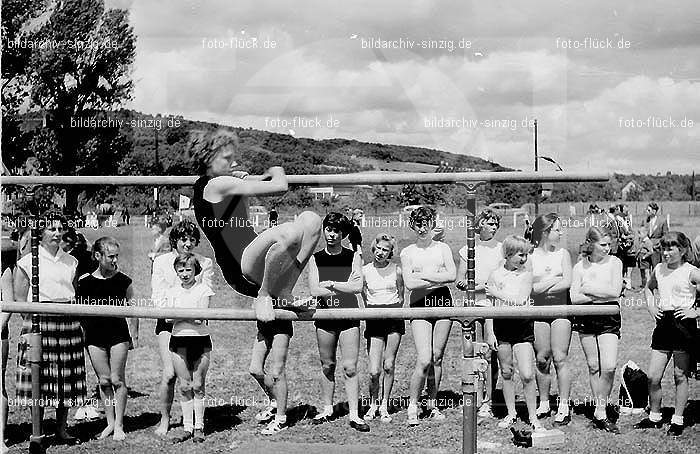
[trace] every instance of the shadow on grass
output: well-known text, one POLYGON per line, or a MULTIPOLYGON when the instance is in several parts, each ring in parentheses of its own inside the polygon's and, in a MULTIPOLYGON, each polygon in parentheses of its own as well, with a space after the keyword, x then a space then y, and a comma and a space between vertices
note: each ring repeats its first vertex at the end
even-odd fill
POLYGON ((205 427, 207 433, 214 433, 227 431, 242 423, 241 419, 238 415, 248 407, 244 406, 226 404, 207 408, 205 415, 205 427))

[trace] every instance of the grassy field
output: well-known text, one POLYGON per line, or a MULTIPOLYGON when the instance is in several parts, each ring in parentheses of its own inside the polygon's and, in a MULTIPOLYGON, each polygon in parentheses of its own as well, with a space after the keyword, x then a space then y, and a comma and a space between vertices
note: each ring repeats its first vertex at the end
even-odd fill
MULTIPOLYGON (((409 328, 399 351, 396 370, 394 421, 390 424, 372 423, 371 433, 361 434, 351 429, 344 417, 318 427, 308 423, 320 402, 320 368, 313 324, 296 322, 287 371, 290 387, 290 419, 295 426, 273 437, 274 441, 387 446, 386 452, 417 452, 422 448, 445 452, 461 452, 461 345, 459 325, 454 324, 445 358, 441 398, 448 419, 441 423, 424 422, 416 428, 407 428, 405 407, 408 393, 408 381, 414 362, 415 349, 409 328)), ((253 417, 264 401, 264 395, 248 373, 250 350, 255 334, 255 325, 250 322, 211 322, 214 346, 213 359, 207 380, 206 442, 196 448, 199 452, 232 452, 242 445, 262 437, 253 417)), ((175 449, 193 451, 196 447, 189 445, 173 448, 168 441, 154 436, 153 429, 158 420, 157 386, 160 378, 160 362, 153 333, 155 320, 142 320, 140 333, 141 347, 130 353, 127 368, 127 384, 131 390, 126 422, 127 440, 119 443, 112 440, 96 441, 92 439, 102 428, 104 421, 74 424, 71 430, 85 442, 75 447, 54 447, 49 451, 58 453, 129 452, 152 454, 175 449)), ((682 437, 670 440, 663 431, 636 431, 631 428, 640 416, 621 416, 619 423, 622 434, 616 436, 591 429, 589 418, 592 407, 583 404, 591 399, 585 362, 577 334, 573 334, 570 353, 574 377, 571 395, 577 405, 572 423, 564 428, 568 441, 557 451, 577 453, 622 452, 699 452, 700 425, 689 426, 682 437)), ((137 295, 146 299, 150 295, 149 264, 146 254, 152 240, 146 228, 135 219, 131 226, 84 231, 91 241, 104 234, 117 237, 122 245, 121 264, 123 271, 133 278, 137 295)), ((646 369, 653 323, 643 306, 641 293, 629 293, 622 306, 623 327, 618 366, 631 359, 646 369)), ((29 410, 11 406, 8 431, 12 453, 26 450, 30 427, 29 410)), ((501 444, 495 448, 483 448, 480 452, 520 452, 511 444, 509 431, 497 428, 495 419, 480 422, 478 440, 501 444)), ((369 257, 369 243, 376 233, 385 231, 396 235, 400 249, 411 242, 411 232, 405 226, 397 226, 397 218, 384 217, 382 222, 364 229, 365 257, 369 257)), ((249 301, 233 293, 217 274, 213 304, 217 307, 249 307, 249 301)), ((14 316, 11 321, 10 354, 7 389, 10 397, 14 397, 14 378, 19 316, 14 316)), ((465 244, 464 220, 451 216, 445 240, 455 252, 465 244)), ((700 382, 691 379, 690 396, 693 410, 685 420, 698 420, 700 415, 700 382)), ((665 414, 669 416, 674 390, 671 371, 667 371, 663 384, 665 414)), ((566 233, 567 248, 576 250, 585 232, 584 228, 570 228, 566 233)), ((672 229, 679 229, 694 237, 700 232, 698 219, 684 219, 682 225, 672 225, 672 229)), ((367 396, 368 382, 366 354, 360 356, 361 395, 367 396)), ((339 372, 336 398, 341 415, 347 407, 339 372)), ((308 294, 304 272, 295 294, 308 294)), ((205 255, 214 256, 205 240, 198 250, 205 255)), ((515 231, 505 226, 499 233, 499 238, 515 231)), ((91 385, 97 382, 91 371, 87 379, 91 385)), ((614 398, 619 388, 619 373, 614 386, 614 398)), ((639 286, 639 275, 634 270, 634 284, 639 286)), ((496 410, 501 416, 506 412, 500 405, 496 410)), ((47 419, 53 419, 53 411, 47 411, 47 419)), ((175 404, 174 414, 179 415, 179 405, 175 404)), ((454 296, 464 296, 452 287, 454 296)))

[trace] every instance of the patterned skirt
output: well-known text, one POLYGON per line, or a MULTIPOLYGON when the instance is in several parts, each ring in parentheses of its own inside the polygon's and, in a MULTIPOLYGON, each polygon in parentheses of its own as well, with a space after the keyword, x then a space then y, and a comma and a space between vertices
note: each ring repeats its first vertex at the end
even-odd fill
MULTIPOLYGON (((42 355, 40 381, 41 385, 41 393, 39 405, 43 407, 74 406, 81 406, 86 398, 86 386, 84 348, 82 331, 78 319, 71 317, 51 315, 39 315, 42 344, 42 355)), ((20 338, 18 349, 16 380, 16 394, 19 405, 32 405, 32 380, 28 344, 23 342, 24 338, 20 338)), ((26 316, 23 321, 21 334, 31 333, 31 316, 26 316)))

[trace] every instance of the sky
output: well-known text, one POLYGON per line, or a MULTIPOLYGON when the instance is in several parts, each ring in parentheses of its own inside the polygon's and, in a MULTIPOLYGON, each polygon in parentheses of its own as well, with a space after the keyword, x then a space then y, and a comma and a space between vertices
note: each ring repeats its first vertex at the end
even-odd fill
MULTIPOLYGON (((700 10, 696 1, 536 0, 530 2, 406 0, 305 1, 233 0, 107 0, 107 7, 127 8, 137 39, 133 99, 126 107, 147 113, 182 115, 186 118, 314 138, 337 138, 425 147, 485 158, 516 169, 531 170, 534 165, 534 118, 538 123, 538 152, 555 160, 565 171, 605 171, 625 173, 700 172, 700 10)), ((540 170, 556 170, 556 165, 540 160, 540 170)))

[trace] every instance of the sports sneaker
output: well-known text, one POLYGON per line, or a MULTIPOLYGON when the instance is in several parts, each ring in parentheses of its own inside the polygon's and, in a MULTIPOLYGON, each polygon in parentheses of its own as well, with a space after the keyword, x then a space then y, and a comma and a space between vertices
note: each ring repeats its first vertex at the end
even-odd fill
POLYGON ((599 419, 594 416, 592 420, 594 426, 597 428, 613 434, 619 434, 620 432, 616 424, 611 421, 607 418, 603 419, 599 419))
POLYGON ((488 402, 484 403, 483 403, 478 412, 478 417, 485 418, 490 418, 488 419, 494 418, 493 412, 491 406, 492 405, 488 402))
POLYGON ((74 421, 82 421, 86 419, 85 407, 79 407, 76 411, 73 417, 74 421))
POLYGON ((666 433, 670 436, 678 436, 682 435, 684 429, 684 425, 671 423, 666 433))
POLYGON ((275 418, 275 419, 268 424, 266 428, 263 429, 260 433, 263 435, 272 435, 276 434, 289 427, 286 421, 282 422, 275 418))
POLYGON ((552 411, 549 405, 544 405, 540 404, 536 410, 536 416, 539 420, 540 419, 551 416, 552 411))
POLYGON ((513 426, 517 421, 517 415, 513 415, 509 414, 504 418, 497 424, 499 428, 509 428, 513 426))
POLYGON ((408 411, 407 416, 407 422, 409 426, 415 426, 419 425, 418 415, 417 408, 416 411, 408 411))
POLYGON ((390 415, 388 411, 388 409, 382 408, 381 408, 379 414, 380 412, 380 421, 383 423, 389 423, 392 421, 392 417, 390 415))
POLYGON ((571 412, 569 409, 568 411, 563 413, 558 411, 554 418, 553 424, 558 426, 562 426, 567 425, 571 422, 571 412))
POLYGON ((193 443, 203 443, 205 440, 203 429, 194 429, 193 435, 192 437, 193 443))
POLYGON ((317 425, 323 424, 324 423, 329 422, 332 416, 332 413, 328 413, 322 412, 324 413, 320 413, 313 418, 312 420, 312 424, 317 425))
POLYGON ((379 410, 377 406, 371 405, 366 413, 363 418, 366 421, 370 421, 376 418, 379 410))
POLYGON ((429 419, 437 421, 442 421, 446 419, 445 415, 436 407, 433 407, 429 415, 429 419))
POLYGON ((662 420, 657 421, 653 421, 648 418, 646 418, 633 425, 634 430, 635 429, 662 428, 663 424, 662 420))
POLYGON ((255 415, 256 421, 260 424, 265 424, 270 422, 275 416, 277 411, 276 406, 269 405, 262 411, 255 415))
POLYGON ((91 405, 89 405, 84 407, 85 411, 85 416, 88 421, 92 421, 102 418, 102 413, 98 412, 97 408, 91 405))
POLYGON ((181 443, 193 437, 193 431, 190 431, 182 429, 182 430, 173 433, 170 437, 170 441, 175 444, 181 443))

